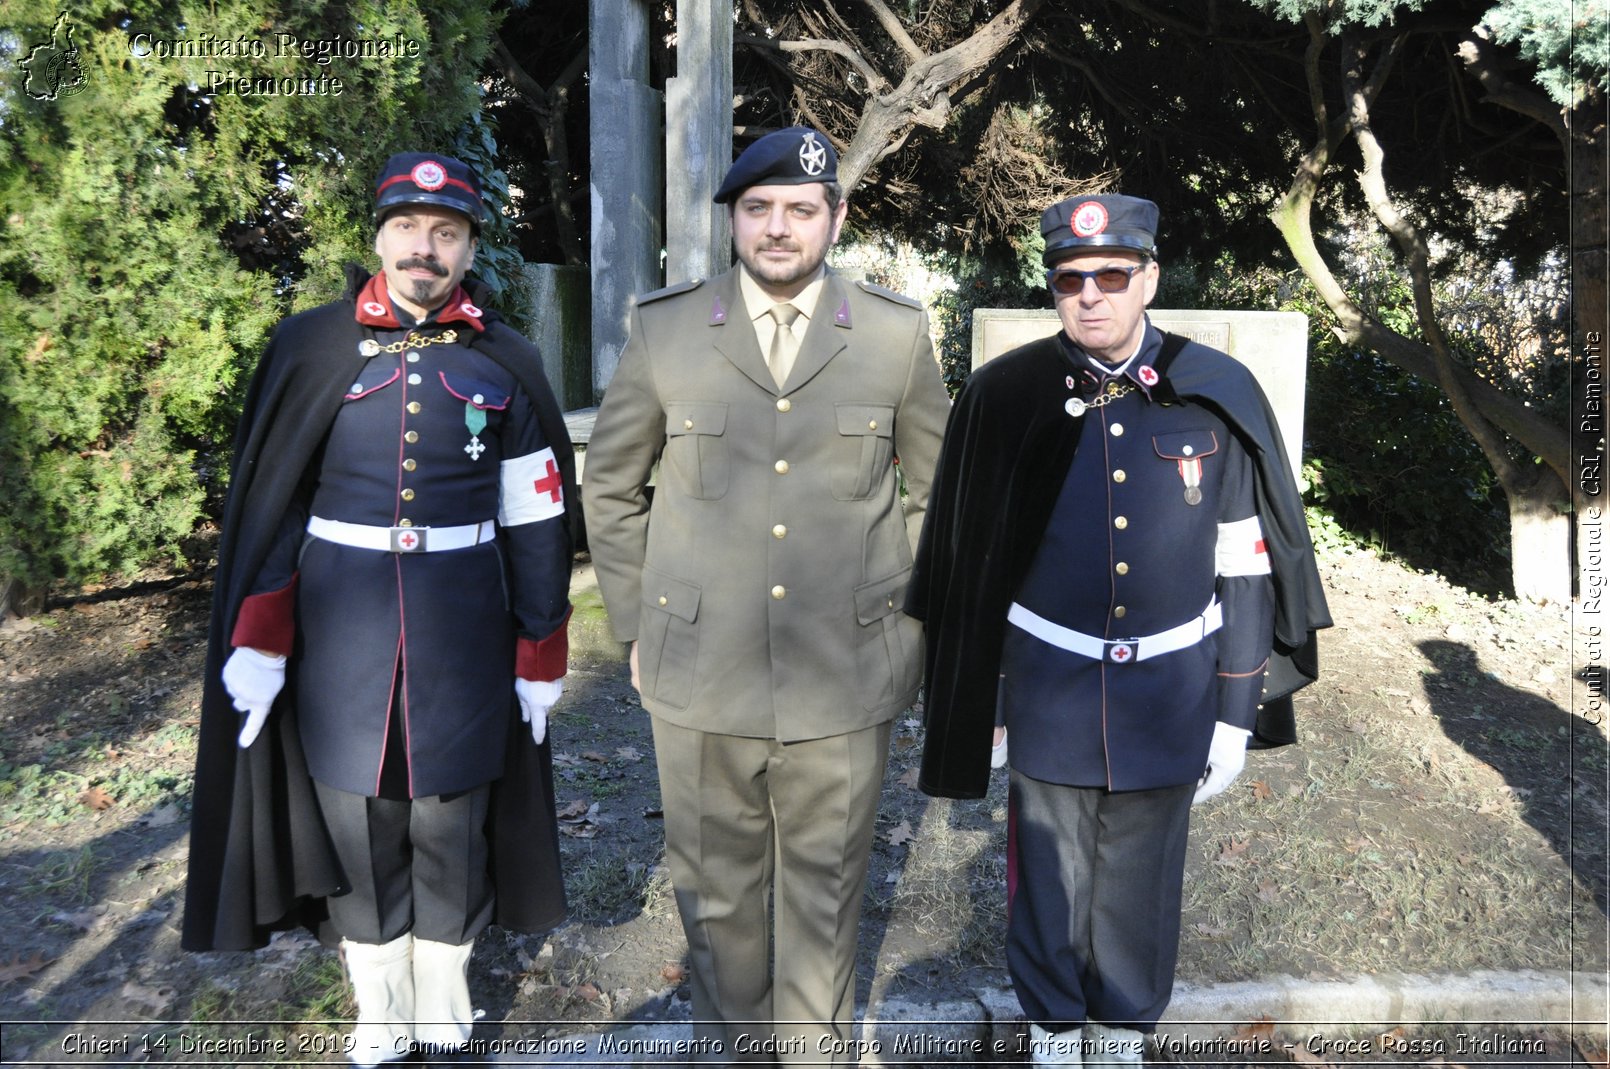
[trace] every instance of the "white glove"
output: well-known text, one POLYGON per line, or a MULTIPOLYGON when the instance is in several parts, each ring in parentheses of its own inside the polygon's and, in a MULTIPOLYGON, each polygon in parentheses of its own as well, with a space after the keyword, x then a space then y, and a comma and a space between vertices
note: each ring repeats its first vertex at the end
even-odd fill
POLYGON ((560 698, 563 687, 562 680, 540 681, 515 678, 515 688, 521 709, 522 720, 530 724, 533 743, 540 745, 546 736, 547 717, 550 709, 560 698))
POLYGON ((244 724, 238 739, 238 747, 248 748, 258 735, 276 697, 284 686, 287 658, 283 655, 265 654, 249 647, 236 647, 222 669, 222 681, 236 709, 245 715, 244 724))
POLYGON ((1007 733, 1005 727, 1000 727, 995 730, 999 733, 999 738, 992 746, 990 761, 990 768, 997 769, 1005 767, 1008 762, 1008 752, 1007 733))
POLYGON ((1230 786, 1244 767, 1247 743, 1251 734, 1249 730, 1235 727, 1224 722, 1216 722, 1208 756, 1208 766, 1193 797, 1192 804, 1198 804, 1222 792, 1230 786))

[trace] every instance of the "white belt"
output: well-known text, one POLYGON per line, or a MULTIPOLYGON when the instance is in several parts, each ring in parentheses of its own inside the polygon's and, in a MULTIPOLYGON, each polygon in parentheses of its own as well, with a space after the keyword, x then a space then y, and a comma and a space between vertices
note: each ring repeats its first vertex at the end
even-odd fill
POLYGON ((1222 626, 1222 608, 1215 598, 1201 615, 1180 625, 1152 635, 1112 640, 1105 640, 1064 627, 1047 620, 1015 602, 1009 608, 1008 621, 1045 642, 1092 659, 1118 664, 1136 662, 1193 646, 1222 626))
POLYGON ((307 532, 321 539, 358 548, 399 553, 432 552, 465 548, 494 540, 496 528, 493 519, 478 524, 444 527, 389 527, 349 523, 314 516, 308 520, 307 532))

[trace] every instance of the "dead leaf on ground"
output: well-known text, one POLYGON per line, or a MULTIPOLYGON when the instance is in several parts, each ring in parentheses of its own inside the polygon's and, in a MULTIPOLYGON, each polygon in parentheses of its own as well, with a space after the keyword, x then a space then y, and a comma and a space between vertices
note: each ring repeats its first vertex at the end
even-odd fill
POLYGON ((1250 836, 1246 839, 1237 840, 1232 839, 1221 844, 1220 852, 1214 860, 1218 864, 1228 865, 1238 863, 1244 859, 1243 857, 1250 843, 1250 836))
POLYGON ((602 764, 608 762, 608 758, 600 752, 588 750, 583 752, 582 757, 585 760, 602 764))
POLYGON ((1201 921, 1192 925, 1192 929, 1205 938, 1210 939, 1221 939, 1230 935, 1232 930, 1226 927, 1210 925, 1201 921))
POLYGON ((601 990, 589 981, 572 987, 570 993, 587 1002, 593 1002, 598 1000, 602 994, 601 990))
POLYGON ((86 806, 97 811, 104 810, 115 804, 115 799, 98 785, 89 788, 80 794, 79 799, 86 806))
POLYGON ((1254 801, 1263 801, 1273 797, 1273 791, 1268 783, 1262 780, 1255 780, 1251 784, 1254 801))
POLYGON ((146 1008, 156 1014, 162 1013, 168 1006, 172 999, 173 991, 169 988, 158 988, 132 981, 126 982, 120 991, 121 996, 146 1008))
POLYGON ((552 753, 552 761, 555 766, 574 766, 580 764, 580 760, 571 754, 558 752, 552 753))
POLYGON ((680 984, 686 975, 686 968, 678 963, 668 963, 661 968, 660 973, 663 980, 671 984, 680 984))
POLYGON ((616 749, 615 753, 617 757, 624 761, 631 763, 637 763, 643 759, 643 754, 633 746, 624 746, 616 749))
POLYGON ((1574 1036, 1574 1046, 1585 1062, 1595 1069, 1610 1069, 1610 1057, 1607 1053, 1606 1049, 1594 1040, 1583 1035, 1574 1036))
POLYGON ((1281 892, 1279 886, 1273 881, 1264 881, 1259 884, 1255 897, 1265 903, 1272 903, 1278 900, 1281 892))
POLYGON ((914 838, 914 833, 909 822, 904 819, 901 823, 887 833, 886 838, 889 843, 896 846, 905 844, 914 838))
POLYGON ((562 821, 569 820, 580 820, 585 818, 589 810, 589 803, 583 799, 575 799, 559 809, 556 814, 557 818, 562 821))
POLYGON ((7 983, 13 980, 31 977, 49 964, 54 959, 47 959, 42 951, 38 951, 31 958, 25 959, 16 954, 10 963, 0 963, 0 983, 7 983))
POLYGON ((897 779, 897 783, 902 786, 912 789, 917 789, 920 770, 914 766, 909 769, 897 779))

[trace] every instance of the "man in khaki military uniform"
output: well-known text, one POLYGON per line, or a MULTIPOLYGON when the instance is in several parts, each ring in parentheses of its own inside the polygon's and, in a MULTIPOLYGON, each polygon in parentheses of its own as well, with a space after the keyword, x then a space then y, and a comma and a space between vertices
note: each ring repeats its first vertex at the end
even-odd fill
POLYGON ((846 216, 833 150, 820 132, 796 127, 766 135, 741 154, 713 199, 731 205, 735 247, 742 266, 712 280, 685 283, 637 298, 627 343, 589 444, 583 500, 599 583, 617 638, 632 645, 633 681, 652 717, 671 873, 689 946, 694 1014, 705 1060, 858 1061, 851 1035, 859 910, 892 719, 913 702, 922 673, 921 627, 901 610, 948 406, 921 305, 896 293, 842 279, 823 264, 846 216), (659 462, 652 508, 645 490, 659 462))

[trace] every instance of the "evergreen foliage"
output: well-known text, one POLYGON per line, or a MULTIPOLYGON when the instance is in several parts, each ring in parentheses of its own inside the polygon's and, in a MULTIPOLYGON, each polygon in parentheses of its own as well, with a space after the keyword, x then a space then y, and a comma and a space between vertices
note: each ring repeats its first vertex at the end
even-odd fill
POLYGON ((337 295, 344 261, 372 262, 371 178, 388 153, 428 148, 471 144, 485 156, 491 135, 472 126, 481 104, 475 78, 496 23, 489 0, 274 4, 251 0, 221 5, 152 0, 139 4, 77 3, 58 21, 54 5, 7 16, 0 42, 0 406, 0 576, 37 588, 53 579, 77 581, 183 559, 187 539, 219 500, 235 414, 252 365, 279 317, 337 295), (353 57, 348 49, 386 43, 384 54, 353 57))

